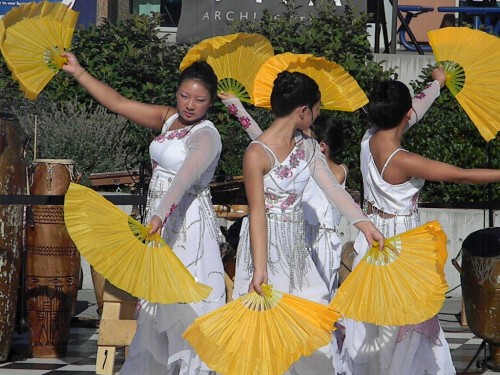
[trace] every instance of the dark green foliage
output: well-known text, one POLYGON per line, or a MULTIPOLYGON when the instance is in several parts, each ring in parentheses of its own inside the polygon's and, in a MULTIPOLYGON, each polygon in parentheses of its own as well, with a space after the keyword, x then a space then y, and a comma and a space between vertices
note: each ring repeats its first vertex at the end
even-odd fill
MULTIPOLYGON (((445 87, 441 90, 441 94, 422 120, 405 136, 405 147, 426 157, 455 165, 464 168, 500 168, 500 137, 488 142, 482 138, 479 132, 457 101, 445 87)), ((500 190, 497 185, 493 184, 490 189, 484 186, 427 182, 426 187, 423 191, 421 200, 427 202, 466 202, 496 200, 500 200, 500 190), (491 198, 487 195, 491 193, 491 198)), ((430 73, 433 67, 428 67, 412 85, 416 93, 425 87, 425 83, 430 81, 430 73)))
MULTIPOLYGON (((0 57, 0 108, 4 111, 24 111, 21 121, 31 121, 35 113, 47 116, 47 120, 62 128, 59 132, 73 133, 76 145, 70 145, 67 141, 61 142, 61 153, 69 152, 81 159, 78 164, 85 165, 85 173, 124 169, 125 158, 127 167, 137 167, 138 160, 148 160, 148 146, 152 138, 151 132, 135 125, 107 116, 76 82, 62 71, 54 78, 37 101, 27 104, 6 67, 4 60, 0 57), (109 127, 99 123, 95 132, 90 129, 79 132, 64 124, 77 124, 86 128, 92 121, 115 124, 109 127), (115 152, 100 152, 109 146, 109 139, 122 141, 115 152), (60 122, 47 115, 52 112, 60 115, 60 122), (99 127, 111 132, 107 138, 103 136, 99 127), (95 164, 96 154, 100 158, 99 165, 95 164)), ((189 46, 167 44, 157 36, 158 17, 133 16, 117 25, 105 21, 101 26, 76 30, 72 50, 87 70, 127 97, 141 101, 175 106, 175 93, 179 72, 178 67, 189 46)), ((367 37, 366 24, 369 17, 347 6, 344 16, 337 15, 332 0, 318 0, 317 13, 307 22, 299 19, 294 1, 287 1, 279 18, 267 13, 258 22, 242 22, 234 25, 234 32, 238 31, 262 34, 270 40, 276 53, 289 52, 315 54, 336 62, 349 71, 367 93, 379 82, 392 76, 393 71, 385 71, 379 63, 374 62, 367 37)), ((489 164, 485 156, 489 153, 491 167, 500 168, 500 147, 498 138, 487 145, 454 98, 444 88, 441 96, 418 126, 411 130, 406 139, 405 147, 425 156, 464 167, 484 167, 489 164)), ((217 174, 241 175, 242 155, 250 140, 238 122, 230 116, 223 105, 218 101, 208 115, 222 134, 223 151, 217 174)), ((352 113, 334 112, 330 114, 351 124, 342 161, 351 168, 347 185, 354 190, 362 188, 359 167, 359 142, 367 126, 363 110, 352 113)), ((485 187, 428 183, 424 191, 423 200, 437 202, 458 202, 488 200, 485 187)), ((247 105, 247 109, 264 130, 273 118, 268 111, 247 105)), ((429 68, 415 84, 416 92, 428 81, 429 68)), ((500 199, 500 193, 496 187, 493 198, 500 199)), ((22 125, 29 133, 31 125, 27 123, 22 125)))

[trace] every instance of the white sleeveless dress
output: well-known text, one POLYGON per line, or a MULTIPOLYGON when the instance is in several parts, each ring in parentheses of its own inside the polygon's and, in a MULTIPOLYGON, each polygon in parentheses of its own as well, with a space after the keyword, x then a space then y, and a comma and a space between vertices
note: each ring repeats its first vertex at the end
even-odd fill
MULTIPOLYGON (((323 280, 328 287, 330 300, 338 285, 338 271, 340 267, 341 243, 337 230, 342 216, 339 210, 329 202, 327 198, 315 180, 310 178, 303 192, 303 197, 302 201, 304 214, 306 243, 309 246, 313 260, 323 280)), ((236 117, 243 128, 252 140, 255 140, 263 133, 259 126, 246 110, 237 98, 223 99, 223 101, 230 114, 236 117)), ((341 165, 345 172, 345 177, 344 182, 341 186, 345 189, 345 180, 347 177, 347 170, 345 166, 341 165)))
MULTIPOLYGON (((322 278, 327 285, 329 290, 329 298, 332 299, 338 286, 338 272, 340 268, 341 260, 342 243, 338 233, 338 229, 342 216, 335 206, 331 205, 319 186, 315 181, 311 178, 305 188, 303 195, 303 205, 305 220, 305 228, 306 242, 310 247, 312 256, 318 270, 322 278)), ((347 170, 344 165, 339 165, 344 169, 345 175, 344 182, 340 185, 345 189, 345 181, 347 177, 347 170)))
MULTIPOLYGON (((281 164, 272 151, 264 144, 259 142, 273 159, 274 164, 270 171, 263 177, 268 236, 268 252, 267 267, 269 282, 277 290, 327 305, 329 301, 329 290, 312 258, 310 250, 305 241, 304 225, 304 214, 302 206, 302 195, 311 175, 324 192, 329 202, 339 207, 339 211, 352 223, 367 220, 353 200, 338 183, 326 164, 326 160, 320 151, 317 142, 298 133, 295 138, 296 142, 294 149, 281 164)), ((243 223, 238 247, 233 297, 235 299, 247 293, 253 274, 253 266, 249 230, 251 220, 243 223)), ((290 368, 287 374, 304 374, 317 375, 334 374, 333 357, 333 344, 331 343, 307 357, 303 357, 290 368)))
POLYGON ((138 317, 138 327, 129 351, 129 357, 120 371, 120 375, 197 374, 209 374, 213 373, 201 360, 181 335, 194 319, 224 305, 225 299, 224 273, 219 246, 221 235, 213 208, 208 185, 212 179, 219 159, 221 147, 220 136, 212 123, 206 120, 196 125, 172 131, 167 130, 178 115, 174 115, 167 120, 160 135, 151 143, 150 150, 153 166, 153 172, 148 195, 146 222, 159 210, 167 214, 162 236, 196 280, 213 288, 207 300, 196 303, 184 304, 154 304, 144 300, 140 300, 140 311, 138 317), (161 210, 162 205, 167 207, 161 210))

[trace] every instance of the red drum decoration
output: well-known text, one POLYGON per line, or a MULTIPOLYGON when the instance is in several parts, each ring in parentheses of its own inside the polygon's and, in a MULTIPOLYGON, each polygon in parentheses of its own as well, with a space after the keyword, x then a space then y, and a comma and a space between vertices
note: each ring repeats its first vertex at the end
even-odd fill
MULTIPOLYGON (((9 354, 15 323, 15 317, 17 306, 21 254, 23 246, 23 205, 0 205, 0 362, 6 361, 9 354)), ((0 113, 0 195, 26 195, 26 167, 22 157, 21 137, 19 133, 20 127, 17 119, 10 114, 0 113)))
MULTIPOLYGON (((33 223, 27 229, 26 290, 26 298, 32 353, 34 357, 62 357, 66 355, 71 319, 74 311, 79 283, 80 263, 80 256, 66 229, 64 221, 64 209, 62 205, 44 205, 42 206, 33 206, 33 223)), ((75 182, 75 176, 74 161, 66 159, 35 159, 30 189, 31 195, 64 195, 67 191, 70 182, 75 182)))

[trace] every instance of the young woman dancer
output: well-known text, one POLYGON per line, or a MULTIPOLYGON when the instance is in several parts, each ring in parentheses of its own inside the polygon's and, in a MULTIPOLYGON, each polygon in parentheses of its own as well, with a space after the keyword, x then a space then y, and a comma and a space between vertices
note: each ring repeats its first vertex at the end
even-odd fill
MULTIPOLYGON (((313 301, 326 304, 329 300, 329 291, 318 270, 305 243, 304 216, 302 205, 302 194, 310 177, 314 178, 332 204, 365 235, 368 243, 384 240, 382 235, 365 216, 349 195, 339 184, 329 169, 316 141, 303 135, 302 131, 309 129, 319 113, 320 99, 319 87, 313 79, 301 73, 284 71, 275 79, 271 97, 271 107, 275 118, 271 125, 247 149, 244 156, 243 170, 249 209, 249 220, 242 228, 237 258, 234 292, 234 299, 253 290, 262 294, 261 284, 270 283, 276 290, 296 295, 313 301)), ((308 357, 304 357, 290 369, 290 373, 303 374, 334 374, 331 344, 308 357)))
MULTIPOLYGON (((340 212, 330 203, 314 179, 310 178, 304 190, 302 200, 304 213, 306 242, 310 249, 313 260, 329 290, 329 298, 332 299, 339 282, 338 276, 342 246, 338 233, 341 216, 340 212)), ((337 157, 342 151, 344 147, 344 134, 342 125, 331 116, 319 115, 309 129, 304 130, 303 134, 314 138, 319 144, 319 149, 325 156, 328 167, 344 189, 348 171, 347 166, 337 162, 337 157)), ((252 140, 256 140, 262 133, 261 128, 246 110, 239 99, 233 95, 224 92, 218 94, 222 101, 228 109, 229 113, 237 118, 243 128, 252 140)))
MULTIPOLYGON (((500 181, 500 171, 483 169, 463 169, 444 163, 428 159, 405 150, 401 145, 403 134, 422 117, 440 93, 440 89, 445 85, 446 76, 442 68, 437 68, 432 72, 433 82, 412 100, 408 88, 400 82, 390 81, 380 84, 370 96, 370 102, 368 108, 368 117, 373 127, 366 132, 361 143, 361 166, 364 188, 364 209, 369 218, 386 237, 392 236, 420 225, 418 210, 418 196, 425 180, 466 183, 488 183, 500 181)), ((343 348, 344 368, 342 372, 351 375, 419 375, 423 374, 450 375, 457 373, 453 365, 449 348, 437 318, 437 316, 425 322, 402 327, 390 326, 379 326, 345 319, 346 329, 346 337, 343 348)), ((370 245, 360 235, 354 245, 357 255, 354 264, 354 268, 364 256, 370 245)))
POLYGON ((153 304, 144 300, 140 301, 141 308, 138 318, 138 327, 129 351, 129 356, 119 374, 190 374, 208 374, 212 373, 181 336, 183 332, 195 318, 222 306, 225 302, 224 272, 220 255, 219 243, 221 238, 208 186, 213 177, 221 151, 220 135, 212 123, 206 119, 206 113, 216 97, 217 78, 212 68, 206 62, 195 62, 181 73, 176 94, 176 107, 140 103, 127 99, 105 84, 99 81, 81 67, 74 55, 65 52, 68 62, 62 69, 70 74, 100 103, 112 111, 140 125, 161 132, 150 144, 153 171, 148 193, 146 222, 152 225, 152 232, 161 231, 165 240, 197 281, 212 287, 212 292, 205 301, 187 304, 153 304))

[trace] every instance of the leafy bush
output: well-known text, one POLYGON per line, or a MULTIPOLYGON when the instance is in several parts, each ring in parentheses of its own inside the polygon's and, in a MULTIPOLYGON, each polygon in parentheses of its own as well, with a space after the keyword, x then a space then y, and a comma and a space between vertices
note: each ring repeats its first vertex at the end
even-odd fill
MULTIPOLYGON (((28 134, 33 134, 32 126, 34 114, 39 116, 39 128, 45 130, 48 143, 57 143, 58 158, 67 157, 75 160, 79 169, 88 173, 124 169, 125 159, 131 163, 148 160, 148 147, 153 135, 150 131, 126 122, 107 113, 68 75, 60 73, 52 80, 38 100, 28 105, 21 97, 17 84, 11 78, 4 61, 0 57, 0 107, 2 111, 14 111, 22 117, 22 122, 28 134)), ((133 16, 115 25, 105 21, 102 25, 76 30, 72 50, 85 68, 97 78, 115 88, 126 97, 145 102, 175 105, 175 93, 179 72, 178 67, 190 45, 168 45, 157 36, 160 17, 133 16)), ((267 37, 278 54, 287 51, 298 53, 311 53, 339 63, 353 76, 367 93, 381 81, 393 76, 393 70, 385 71, 379 63, 374 62, 367 36, 366 26, 370 15, 357 13, 348 2, 344 15, 337 15, 333 1, 318 0, 316 15, 311 16, 309 23, 301 22, 293 1, 287 1, 279 18, 267 12, 257 22, 240 22, 233 25, 233 32, 259 33, 267 37)), ((428 157, 465 167, 488 166, 487 156, 492 167, 500 168, 500 139, 485 143, 455 99, 444 89, 441 96, 417 127, 408 134, 405 147, 428 157)), ((236 120, 229 115, 222 103, 216 103, 208 115, 220 131, 223 144, 223 151, 217 174, 241 175, 242 155, 249 142, 249 138, 236 120)), ((347 139, 347 146, 342 159, 350 168, 348 187, 361 190, 361 177, 359 169, 359 142, 368 125, 361 109, 355 113, 331 112, 332 116, 352 124, 347 139)), ((485 200, 487 189, 476 186, 428 183, 423 196, 426 201, 443 202, 485 200)), ((273 118, 267 110, 247 106, 248 110, 264 130, 273 118)), ((429 75, 429 69, 413 84, 417 89, 423 86, 429 75)), ((48 152, 49 147, 40 140, 40 153, 48 152)), ((493 197, 498 200, 500 192, 496 188, 493 197)))
MULTIPOLYGON (((482 138, 479 132, 457 101, 447 89, 442 89, 439 97, 421 121, 412 129, 408 133, 404 146, 410 150, 426 157, 455 165, 464 168, 489 168, 500 169, 500 137, 488 142, 482 138)), ((479 185, 471 185, 428 182, 422 193, 421 200, 427 202, 470 202, 477 201, 500 200, 500 190, 491 185, 492 190, 479 185)), ((429 78, 432 67, 428 67, 412 85, 416 93, 424 87, 429 78)))
MULTIPOLYGON (((309 24, 301 21, 297 11, 297 7, 292 0, 283 5, 283 13, 277 18, 265 10, 263 16, 259 21, 244 21, 236 23, 234 27, 234 32, 244 32, 261 34, 268 38, 273 46, 276 54, 285 52, 302 53, 310 53, 336 62, 349 72, 357 81, 362 89, 368 92, 371 87, 379 82, 391 78, 393 70, 385 71, 380 63, 374 62, 367 36, 366 25, 370 17, 365 13, 358 14, 349 3, 346 5, 344 15, 338 15, 333 1, 321 0, 316 3, 317 14, 311 15, 309 24)), ((352 125, 346 140, 346 149, 343 155, 343 162, 350 166, 350 172, 347 184, 352 190, 360 190, 362 185, 359 167, 359 155, 360 147, 359 142, 366 128, 366 121, 363 110, 352 113, 342 112, 333 112, 329 113, 336 118, 352 125)), ((268 115, 266 123, 258 123, 265 129, 271 120, 268 115)))
POLYGON ((36 105, 31 102, 27 102, 13 111, 17 117, 30 145, 26 158, 29 165, 35 159, 72 159, 75 163, 76 168, 82 175, 82 183, 88 185, 90 173, 125 170, 137 164, 137 151, 125 146, 130 144, 131 137, 127 120, 108 112, 103 106, 92 107, 88 104, 81 105, 76 99, 71 101, 57 102, 46 101, 42 96, 36 105))

